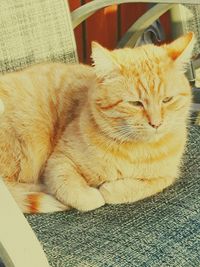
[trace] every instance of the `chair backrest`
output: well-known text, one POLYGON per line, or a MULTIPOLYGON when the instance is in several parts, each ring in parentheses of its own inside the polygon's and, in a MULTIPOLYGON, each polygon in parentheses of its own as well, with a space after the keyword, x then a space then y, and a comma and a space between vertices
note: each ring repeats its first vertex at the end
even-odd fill
POLYGON ((198 59, 200 54, 200 5, 200 1, 199 4, 180 4, 174 6, 171 11, 171 20, 173 24, 172 30, 172 34, 174 38, 178 38, 177 37, 190 31, 194 31, 197 41, 194 48, 193 53, 194 60, 191 61, 191 65, 188 71, 188 76, 189 80, 194 81, 195 79, 195 69, 200 67, 200 60, 198 59))
POLYGON ((0 72, 3 73, 20 69, 33 64, 46 61, 54 61, 71 62, 73 63, 77 61, 77 55, 76 46, 73 29, 72 30, 71 18, 67 0, 17 0, 0 1, 0 72))

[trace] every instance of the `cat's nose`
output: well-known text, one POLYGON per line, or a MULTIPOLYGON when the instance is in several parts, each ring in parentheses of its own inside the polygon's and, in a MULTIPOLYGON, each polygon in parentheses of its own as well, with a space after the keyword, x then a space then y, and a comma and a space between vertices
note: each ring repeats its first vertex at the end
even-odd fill
POLYGON ((158 123, 156 123, 156 124, 149 121, 149 125, 154 128, 157 129, 162 125, 162 121, 158 123))

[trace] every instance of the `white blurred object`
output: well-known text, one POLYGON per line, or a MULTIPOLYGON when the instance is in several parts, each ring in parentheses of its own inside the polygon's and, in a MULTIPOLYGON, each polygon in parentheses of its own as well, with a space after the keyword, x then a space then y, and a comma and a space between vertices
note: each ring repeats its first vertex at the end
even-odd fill
POLYGON ((4 262, 6 267, 50 267, 47 260, 44 252, 39 242, 27 221, 17 205, 14 200, 4 183, 0 176, 0 238, 0 259, 4 262))
POLYGON ((200 68, 195 70, 196 74, 195 85, 195 87, 200 88, 200 68))

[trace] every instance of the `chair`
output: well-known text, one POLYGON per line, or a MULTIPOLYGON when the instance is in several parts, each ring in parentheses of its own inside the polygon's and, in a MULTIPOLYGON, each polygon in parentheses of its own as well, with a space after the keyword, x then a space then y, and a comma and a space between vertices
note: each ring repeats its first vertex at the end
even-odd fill
POLYGON ((189 72, 189 76, 191 80, 195 80, 195 69, 199 68, 200 66, 200 37, 199 32, 200 22, 199 18, 200 14, 200 5, 196 6, 188 4, 182 5, 184 4, 177 4, 172 8, 170 13, 171 15, 171 19, 173 27, 172 34, 174 39, 175 38, 186 32, 191 31, 195 32, 197 40, 194 50, 193 55, 194 53, 194 58, 191 63, 191 68, 189 72))
MULTIPOLYGON (((27 215, 25 219, 7 190, 2 180, 0 180, 0 256, 6 267, 40 267, 55 266, 64 267, 71 266, 76 267, 125 266, 149 266, 153 267, 170 266, 183 267, 200 266, 199 252, 200 248, 200 205, 199 201, 200 155, 198 148, 200 141, 200 126, 191 126, 187 152, 184 159, 185 163, 182 170, 182 178, 175 185, 156 196, 130 205, 106 206, 94 211, 82 214, 77 211, 35 215, 27 215)), ((74 11, 70 16, 67 0, 9 0, 0 2, 0 71, 4 73, 17 70, 38 62, 50 61, 77 62, 76 46, 72 29, 100 8, 113 4, 119 4, 127 2, 139 2, 135 0, 124 1, 120 0, 95 0, 74 11)), ((153 7, 133 25, 131 36, 129 30, 129 37, 134 41, 128 44, 133 46, 135 41, 150 24, 162 14, 171 8, 173 4, 183 1, 162 0, 162 3, 153 7)), ((185 3, 198 3, 199 0, 192 1, 184 0, 185 3)), ((156 0, 150 1, 140 2, 161 2, 156 0)), ((127 45, 128 40, 123 44, 127 45)))
MULTIPOLYGON (((190 81, 193 81, 194 88, 193 89, 193 93, 194 109, 198 111, 199 111, 200 107, 200 36, 199 32, 200 26, 200 19, 199 21, 200 13, 200 5, 196 6, 189 4, 177 4, 170 11, 173 28, 172 32, 173 38, 175 38, 189 31, 191 31, 195 32, 196 37, 197 41, 193 52, 193 57, 189 68, 187 74, 190 81)), ((200 111, 199 113, 196 117, 196 123, 200 125, 200 111)))

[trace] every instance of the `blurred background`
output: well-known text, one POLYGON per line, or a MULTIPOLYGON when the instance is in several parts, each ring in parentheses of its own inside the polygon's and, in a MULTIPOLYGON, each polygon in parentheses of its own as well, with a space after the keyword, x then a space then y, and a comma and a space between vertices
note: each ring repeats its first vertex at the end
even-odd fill
MULTIPOLYGON (((78 52, 80 62, 90 63, 91 45, 91 41, 95 40, 104 46, 110 49, 114 49, 121 38, 132 24, 142 15, 149 9, 150 5, 142 3, 136 3, 132 4, 115 5, 110 6, 97 12, 91 17, 89 18, 78 27, 75 30, 75 34, 78 52)), ((165 40, 168 41, 171 39, 171 26, 170 13, 166 12, 165 14, 160 17, 160 19, 165 35, 165 40)), ((91 0, 68 0, 71 11, 72 11, 84 4, 93 1, 91 0)))

